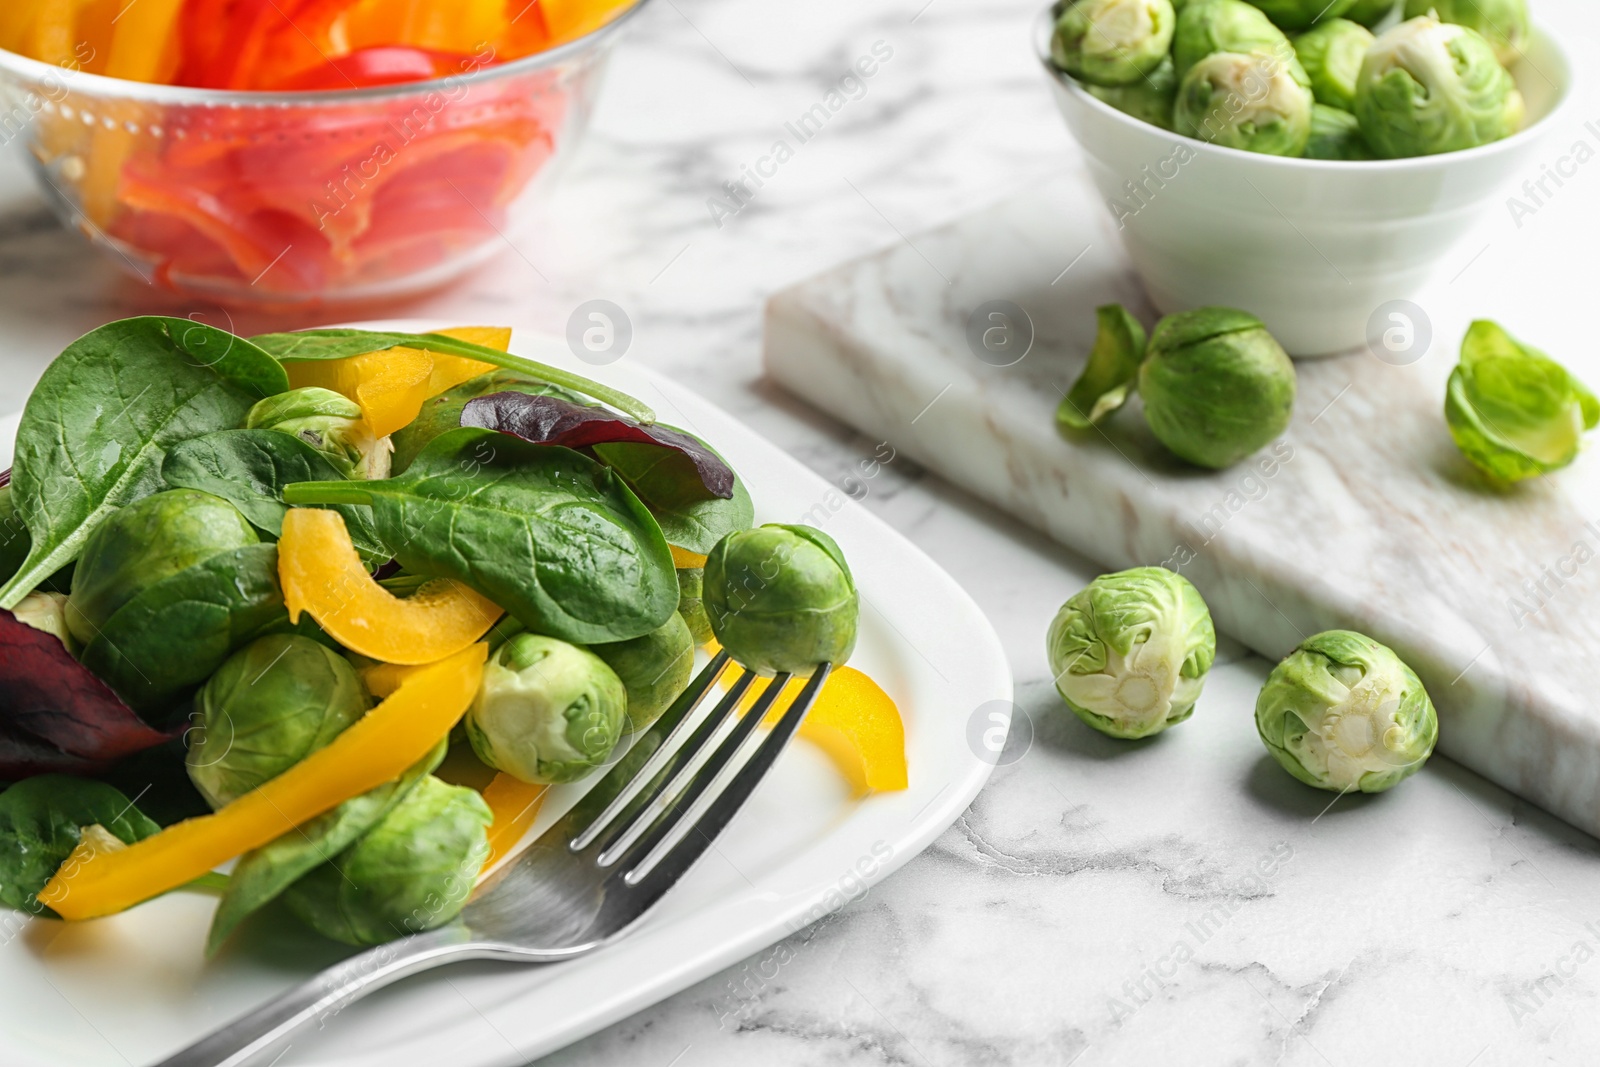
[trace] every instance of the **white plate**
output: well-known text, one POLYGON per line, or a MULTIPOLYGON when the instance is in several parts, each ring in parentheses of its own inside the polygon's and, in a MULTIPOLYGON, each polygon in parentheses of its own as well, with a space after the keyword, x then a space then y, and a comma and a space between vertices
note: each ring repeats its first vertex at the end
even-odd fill
MULTIPOLYGON (((786 936, 867 889, 923 849, 965 809, 992 769, 968 748, 967 724, 980 705, 1012 697, 1010 672, 996 633, 968 595, 914 545, 771 443, 689 390, 635 367, 585 367, 558 339, 518 336, 513 346, 520 354, 602 378, 655 406, 663 420, 689 429, 716 444, 750 486, 758 522, 810 522, 836 537, 851 562, 863 600, 860 643, 852 661, 889 691, 905 716, 910 789, 854 802, 833 767, 811 746, 797 741, 713 850, 632 934, 590 957, 548 967, 468 964, 414 977, 349 1008, 321 1030, 299 1036, 278 1066, 448 1063, 455 1067, 509 1067, 554 1050, 670 995, 786 936)), ((13 925, 18 913, 0 913, 0 1058, 7 1067, 128 1067, 156 1060, 346 954, 284 920, 256 924, 210 964, 201 955, 214 898, 179 892, 115 917, 78 924, 39 920, 13 925)), ((0 468, 9 463, 15 418, 0 421, 0 468)), ((570 789, 565 803, 547 804, 536 833, 576 798, 570 789)))

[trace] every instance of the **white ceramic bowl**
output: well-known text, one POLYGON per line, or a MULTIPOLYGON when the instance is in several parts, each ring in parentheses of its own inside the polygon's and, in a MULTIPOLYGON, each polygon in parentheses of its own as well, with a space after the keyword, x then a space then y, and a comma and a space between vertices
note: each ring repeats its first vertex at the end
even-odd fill
POLYGON ((1528 104, 1529 125, 1510 138, 1468 151, 1391 161, 1345 162, 1284 158, 1234 150, 1179 136, 1126 115, 1094 97, 1048 61, 1052 20, 1047 9, 1035 25, 1035 45, 1069 129, 1086 152, 1090 171, 1153 302, 1163 313, 1210 305, 1234 306, 1259 315, 1289 352, 1298 356, 1326 355, 1365 345, 1373 313, 1391 300, 1414 298, 1477 214, 1494 207, 1507 180, 1537 169, 1539 143, 1574 100, 1572 68, 1560 47, 1545 32, 1536 32, 1524 59, 1512 72, 1528 104))

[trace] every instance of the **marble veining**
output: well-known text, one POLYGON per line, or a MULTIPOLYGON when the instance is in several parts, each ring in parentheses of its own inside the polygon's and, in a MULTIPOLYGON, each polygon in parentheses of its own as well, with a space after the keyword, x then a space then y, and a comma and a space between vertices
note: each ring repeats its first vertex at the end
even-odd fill
MULTIPOLYGON (((1391 795, 1335 803, 1291 781, 1264 756, 1247 713, 1267 664, 1229 641, 1192 721, 1152 743, 1116 744, 1064 715, 1051 687, 1041 637, 1057 606, 1100 567, 1043 534, 1051 512, 1026 504, 1050 491, 1082 496, 1057 464, 998 463, 984 473, 1027 489, 1004 502, 1026 525, 925 468, 915 433, 957 395, 953 388, 914 426, 909 422, 950 380, 906 364, 884 388, 856 362, 845 381, 907 406, 892 433, 862 434, 762 376, 763 301, 774 292, 879 248, 917 246, 905 263, 935 285, 834 290, 855 312, 825 319, 842 339, 872 313, 926 344, 966 299, 942 281, 993 275, 979 243, 925 238, 930 228, 1020 191, 1071 181, 1079 163, 1027 46, 1032 0, 657 0, 619 48, 586 143, 535 228, 469 281, 398 312, 561 332, 575 305, 598 295, 621 303, 635 323, 633 358, 692 383, 910 536, 971 591, 1005 640, 1033 735, 957 823, 920 856, 843 911, 543 1061, 561 1067, 732 1067, 1233 1064, 1486 1067, 1591 1063, 1600 1040, 1600 853, 1594 840, 1443 756, 1391 795), (736 216, 716 226, 706 204, 878 39, 894 45, 894 60, 736 216), (886 438, 898 457, 867 483, 848 479, 886 438)), ((311 324, 329 311, 279 318, 196 307, 133 283, 57 227, 13 158, 0 161, 0 411, 15 410, 49 358, 77 334, 113 316, 154 311, 203 314, 245 330, 311 324)), ((1518 229, 1506 216, 1462 245, 1434 317, 1449 342, 1476 308, 1576 364, 1587 357, 1585 295, 1600 176, 1586 169, 1518 229)), ((1039 210, 1067 213, 1085 241, 1056 248, 1051 214, 1013 219, 1011 243, 1050 261, 1036 287, 1058 291, 1116 247, 1109 218, 1093 200, 1058 199, 1039 210), (1051 286, 1088 242, 1095 248, 1051 286)), ((1317 464, 1339 507, 1381 511, 1386 483, 1349 475, 1308 447, 1282 473, 1317 464)), ((1583 0, 1533 0, 1536 12, 1579 46, 1600 38, 1600 19, 1583 0)), ((971 440, 1007 438, 1015 454, 1043 400, 1011 417, 997 407, 971 440)), ((1051 329, 1061 383, 1089 335, 1077 312, 1051 329)), ((1136 282, 1118 267, 1096 273, 1104 294, 1147 314, 1136 282)), ((1324 374, 1301 402, 1307 420, 1344 384, 1324 374)), ((1449 528, 1411 516, 1418 545, 1452 547, 1449 528)), ((1133 470, 1102 506, 1121 514, 1144 486, 1133 470)), ((1132 555, 1152 536, 1136 527, 1114 552, 1132 555)), ((1562 619, 1579 608, 1557 597, 1562 619)))

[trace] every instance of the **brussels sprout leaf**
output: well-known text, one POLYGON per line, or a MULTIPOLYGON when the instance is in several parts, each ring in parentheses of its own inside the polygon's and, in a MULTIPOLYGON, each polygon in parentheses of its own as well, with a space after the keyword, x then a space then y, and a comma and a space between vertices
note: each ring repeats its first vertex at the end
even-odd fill
POLYGON ((150 727, 123 703, 109 687, 75 659, 57 637, 20 622, 12 613, 0 611, 0 730, 9 735, 11 742, 0 744, 0 777, 16 778, 46 770, 86 769, 165 742, 173 735, 150 727))
POLYGON ((54 916, 54 912, 38 901, 36 895, 77 846, 84 826, 99 825, 127 845, 156 833, 161 827, 141 813, 117 788, 91 780, 52 774, 27 779, 0 793, 0 903, 35 915, 54 916))
POLYGON ((1600 402, 1560 364, 1534 348, 1519 343, 1495 323, 1481 319, 1471 325, 1462 345, 1460 362, 1450 376, 1444 410, 1451 435, 1468 459, 1485 472, 1504 481, 1517 481, 1564 467, 1576 457, 1583 433, 1600 423, 1600 402))
POLYGON ((1105 305, 1096 309, 1098 332, 1084 370, 1057 409, 1057 424, 1073 429, 1087 429, 1118 409, 1125 403, 1134 385, 1146 345, 1146 334, 1139 322, 1121 305, 1105 305))

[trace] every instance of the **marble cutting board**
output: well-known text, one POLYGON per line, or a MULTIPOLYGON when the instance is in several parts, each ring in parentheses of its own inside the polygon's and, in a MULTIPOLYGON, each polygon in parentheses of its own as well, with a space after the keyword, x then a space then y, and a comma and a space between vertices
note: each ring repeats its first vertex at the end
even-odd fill
POLYGON ((1093 338, 1095 305, 1121 301, 1151 325, 1155 317, 1085 176, 1070 173, 944 228, 910 238, 773 296, 766 311, 765 363, 769 376, 810 403, 901 450, 949 480, 1110 568, 1166 564, 1191 578, 1207 598, 1219 627, 1267 657, 1280 658, 1311 632, 1338 627, 1361 630, 1394 647, 1419 672, 1441 713, 1440 751, 1590 833, 1600 833, 1600 460, 1590 452, 1559 474, 1502 490, 1489 485, 1456 451, 1441 417, 1443 388, 1468 316, 1435 313, 1432 349, 1406 366, 1364 352, 1298 364, 1299 394, 1293 423, 1281 440, 1228 472, 1202 472, 1171 459, 1148 432, 1135 400, 1098 430, 1066 439, 1056 431, 1052 412, 1080 369, 1093 338), (1011 301, 1032 321, 1032 348, 1010 367, 976 357, 968 339, 968 317, 989 301, 1011 301))

